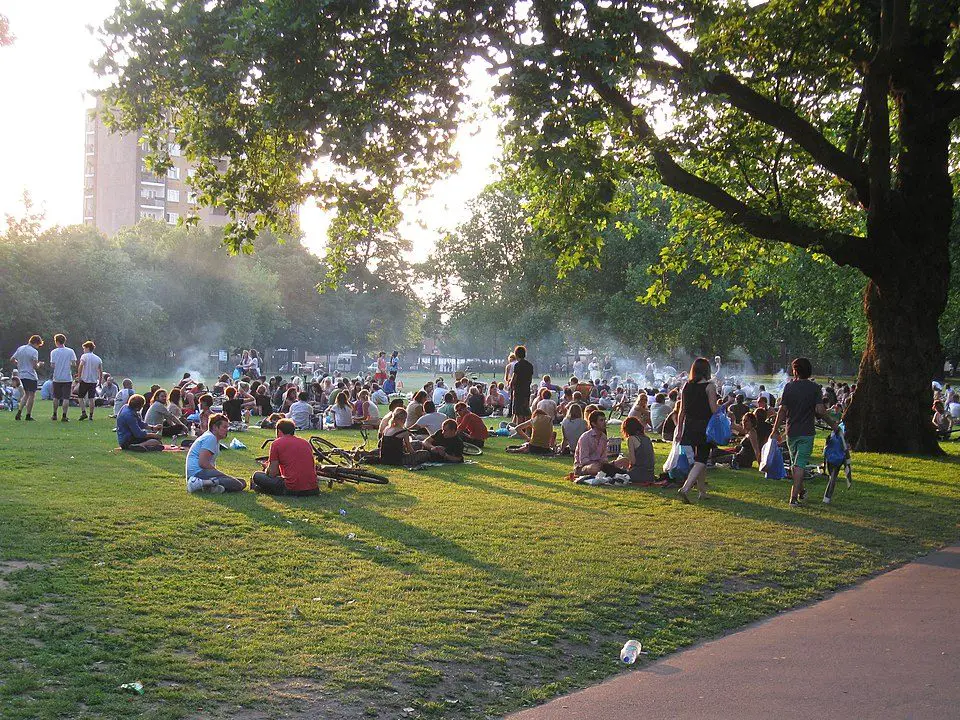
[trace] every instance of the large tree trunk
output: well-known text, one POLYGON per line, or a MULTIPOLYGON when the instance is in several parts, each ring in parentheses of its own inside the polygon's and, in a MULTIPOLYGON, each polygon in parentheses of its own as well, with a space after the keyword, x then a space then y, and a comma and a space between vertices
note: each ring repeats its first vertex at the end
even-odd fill
POLYGON ((946 293, 930 293, 922 278, 911 275, 912 270, 905 270, 899 282, 885 288, 870 280, 865 292, 864 309, 869 323, 866 348, 861 361, 856 391, 844 420, 852 450, 910 453, 933 455, 941 453, 931 421, 931 381, 938 365, 942 365, 942 354, 937 323, 940 312, 929 308, 943 302, 946 293))
POLYGON ((938 324, 946 305, 950 277, 949 234, 953 209, 953 190, 948 170, 949 120, 938 105, 934 67, 943 49, 914 45, 907 54, 911 61, 898 67, 889 80, 899 123, 900 144, 894 186, 882 197, 873 197, 868 218, 868 237, 876 262, 863 299, 868 326, 867 344, 860 366, 857 390, 844 419, 853 450, 933 454, 941 454, 932 423, 931 381, 942 367, 943 357, 938 324))

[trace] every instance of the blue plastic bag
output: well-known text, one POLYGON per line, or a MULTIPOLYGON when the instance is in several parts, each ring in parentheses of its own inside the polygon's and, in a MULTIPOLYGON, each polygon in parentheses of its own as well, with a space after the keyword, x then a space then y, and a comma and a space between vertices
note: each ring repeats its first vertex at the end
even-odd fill
POLYGON ((679 481, 686 479, 691 467, 689 447, 681 445, 679 442, 674 441, 667 459, 663 466, 664 472, 668 474, 672 480, 679 481))
POLYGON ((719 408, 712 416, 707 424, 706 433, 706 438, 708 442, 718 446, 726 445, 730 440, 732 433, 731 423, 726 413, 725 408, 719 408))
POLYGON ((234 369, 232 376, 233 381, 240 380, 242 376, 241 369, 239 366, 234 369))
POLYGON ((779 444, 772 435, 762 449, 760 463, 760 471, 764 473, 765 477, 768 479, 780 480, 786 477, 785 467, 782 452, 779 444))
POLYGON ((836 432, 832 432, 826 440, 824 451, 824 459, 827 464, 837 466, 844 464, 847 453, 846 444, 842 436, 836 432))

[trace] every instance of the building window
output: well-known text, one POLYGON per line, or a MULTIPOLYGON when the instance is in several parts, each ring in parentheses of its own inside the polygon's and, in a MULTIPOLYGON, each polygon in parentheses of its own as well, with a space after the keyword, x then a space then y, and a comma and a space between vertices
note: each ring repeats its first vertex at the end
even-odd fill
POLYGON ((180 191, 173 189, 168 189, 166 197, 167 197, 167 201, 172 202, 179 202, 180 198, 180 191))
POLYGON ((162 211, 145 210, 141 209, 139 215, 141 219, 150 219, 159 220, 163 218, 162 211))
POLYGON ((189 190, 187 193, 187 202, 190 204, 196 204, 197 200, 197 195, 195 191, 189 190))
POLYGON ((181 157, 182 155, 180 144, 171 142, 168 145, 168 152, 170 156, 177 157, 181 157))
POLYGON ((167 176, 171 179, 176 180, 180 180, 180 168, 175 166, 168 169, 167 176))
POLYGON ((166 213, 166 223, 173 225, 177 223, 179 219, 179 213, 166 213))

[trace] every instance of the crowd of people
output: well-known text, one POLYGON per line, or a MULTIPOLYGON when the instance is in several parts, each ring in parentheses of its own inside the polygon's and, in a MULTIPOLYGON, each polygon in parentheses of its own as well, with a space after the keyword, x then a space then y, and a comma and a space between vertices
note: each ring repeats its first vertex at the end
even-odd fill
MULTIPOLYGON (((792 364, 792 380, 777 389, 779 399, 764 386, 747 386, 721 373, 720 357, 695 359, 688 372, 662 372, 648 357, 643 374, 619 376, 610 358, 575 359, 570 377, 560 384, 548 373, 537 378, 524 346, 517 346, 508 358, 502 379, 486 382, 457 373, 450 383, 440 376, 407 394, 400 393, 398 353, 379 352, 372 374, 351 378, 321 373, 311 378, 266 376, 256 350, 242 350, 233 373, 220 375, 210 387, 187 373, 169 390, 156 385, 139 395, 128 377, 119 384, 105 371, 91 339, 83 343, 79 358, 59 333, 49 354, 49 379, 40 385, 42 337, 34 335, 11 355, 16 369, 3 381, 4 403, 16 412, 15 419, 32 421, 36 392, 53 401, 52 421, 68 422, 72 405, 81 408, 78 420, 93 419, 97 407, 111 408, 121 450, 143 452, 162 450, 166 439, 188 448, 186 471, 190 491, 228 492, 244 489, 246 483, 216 470, 220 444, 230 430, 244 430, 257 418, 261 427, 275 429, 277 437, 263 471, 251 478, 251 488, 268 493, 311 494, 317 490, 312 449, 296 432, 318 429, 377 430, 377 447, 359 457, 365 462, 407 467, 462 462, 468 444, 482 449, 492 433, 516 439, 506 453, 572 457, 574 480, 611 478, 626 483, 652 484, 665 479, 654 466, 653 440, 675 442, 688 457, 688 470, 678 493, 686 503, 695 485, 701 499, 706 496, 705 470, 719 464, 735 469, 753 468, 770 438, 785 439, 793 475, 789 503, 802 502, 804 469, 810 461, 816 419, 835 430, 857 387, 831 380, 824 387, 812 381, 810 360, 798 357, 792 364), (728 417, 734 442, 721 448, 707 441, 707 423, 719 412, 728 417), (500 418, 499 427, 487 427, 490 418, 500 418), (609 437, 613 425, 619 437, 609 437)), ((935 387, 932 421, 940 437, 948 437, 960 420, 960 395, 949 386, 935 387)))

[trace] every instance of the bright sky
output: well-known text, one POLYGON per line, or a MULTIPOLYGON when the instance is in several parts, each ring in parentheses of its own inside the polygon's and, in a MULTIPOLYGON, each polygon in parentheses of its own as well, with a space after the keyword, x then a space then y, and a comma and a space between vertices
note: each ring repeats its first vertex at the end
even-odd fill
MULTIPOLYGON (((0 49, 0 89, 6 105, 0 117, 0 214, 22 215, 21 196, 26 189, 37 207, 45 211, 47 225, 81 223, 84 146, 84 110, 92 104, 85 92, 100 82, 88 65, 99 53, 99 46, 85 26, 98 26, 112 11, 116 0, 13 0, 0 0, 0 12, 9 18, 15 45, 0 49)), ((494 178, 490 166, 498 154, 497 124, 488 117, 462 132, 457 145, 463 166, 459 173, 435 187, 433 196, 408 212, 404 232, 414 243, 413 259, 424 259, 443 229, 450 229, 467 218, 466 203, 494 178)), ((302 208, 301 221, 307 245, 318 251, 324 242, 327 224, 325 214, 312 205, 302 208)), ((477 96, 485 96, 490 85, 485 72, 472 73, 477 96)))

